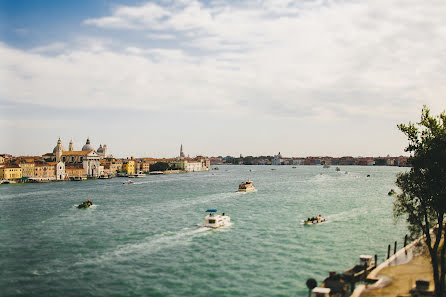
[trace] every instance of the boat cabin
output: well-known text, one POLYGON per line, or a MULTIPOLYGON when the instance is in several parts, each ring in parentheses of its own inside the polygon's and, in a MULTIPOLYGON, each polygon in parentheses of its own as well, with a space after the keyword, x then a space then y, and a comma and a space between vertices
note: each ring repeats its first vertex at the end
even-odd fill
POLYGON ((224 226, 225 224, 230 222, 230 217, 225 215, 224 213, 220 214, 218 214, 216 209, 208 209, 206 212, 210 213, 205 217, 205 221, 204 226, 210 228, 218 228, 224 226))
POLYGON ((312 290, 312 297, 329 297, 330 295, 331 290, 330 288, 318 287, 317 287, 312 290))

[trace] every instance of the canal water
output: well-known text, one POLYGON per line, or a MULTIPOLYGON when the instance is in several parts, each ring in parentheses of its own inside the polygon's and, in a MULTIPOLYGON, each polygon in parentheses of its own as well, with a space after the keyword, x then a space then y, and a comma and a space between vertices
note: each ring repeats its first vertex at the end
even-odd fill
POLYGON ((392 215, 392 198, 386 194, 394 185, 396 174, 406 169, 387 167, 340 166, 342 171, 336 172, 333 166, 327 169, 317 166, 220 166, 218 171, 151 176, 134 180, 136 184, 124 185, 122 178, 41 184, 0 185, 0 296, 263 296, 307 296, 305 281, 314 277, 319 283, 332 271, 340 272, 357 263, 360 254, 377 254, 380 262, 384 260, 388 245, 397 240, 399 245, 407 231, 404 221, 395 222, 392 215), (200 226, 208 208, 214 208, 231 216, 232 226, 212 231, 200 226), (248 178, 253 181, 258 191, 254 193, 236 193, 238 184, 248 178), (327 222, 305 227, 301 220, 319 214, 326 216, 327 222), (75 206, 90 197, 95 205, 91 209, 81 210, 75 206))

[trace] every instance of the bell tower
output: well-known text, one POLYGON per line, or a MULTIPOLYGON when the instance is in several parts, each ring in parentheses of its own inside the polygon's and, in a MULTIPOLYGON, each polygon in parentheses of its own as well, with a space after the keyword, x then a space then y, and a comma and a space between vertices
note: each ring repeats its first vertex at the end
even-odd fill
POLYGON ((60 137, 59 137, 56 148, 55 155, 56 158, 56 162, 60 162, 60 161, 62 158, 63 150, 60 137))
POLYGON ((185 156, 183 151, 183 147, 181 143, 180 150, 180 158, 184 158, 185 156))

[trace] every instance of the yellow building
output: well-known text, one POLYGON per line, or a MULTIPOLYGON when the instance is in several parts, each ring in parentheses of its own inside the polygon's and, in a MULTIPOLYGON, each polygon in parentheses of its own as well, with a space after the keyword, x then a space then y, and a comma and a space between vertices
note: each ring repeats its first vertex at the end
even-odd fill
POLYGON ((22 178, 22 168, 21 168, 17 165, 7 165, 3 167, 0 167, 0 179, 5 179, 9 180, 20 179, 22 178))
POLYGON ((135 161, 133 160, 125 160, 124 162, 123 160, 122 170, 128 174, 129 175, 131 175, 135 174, 135 161))
POLYGON ((34 177, 35 173, 35 165, 34 163, 24 162, 22 163, 19 164, 19 165, 22 169, 22 176, 25 177, 29 178, 34 177))

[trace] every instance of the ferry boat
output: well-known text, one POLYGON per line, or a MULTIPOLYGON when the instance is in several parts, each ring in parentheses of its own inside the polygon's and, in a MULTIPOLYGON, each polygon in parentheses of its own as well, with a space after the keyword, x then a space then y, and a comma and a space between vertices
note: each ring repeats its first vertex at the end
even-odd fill
POLYGON ((253 184, 253 182, 248 180, 248 181, 243 182, 240 184, 239 185, 238 192, 254 192, 256 190, 253 184))
POLYGON ((224 214, 226 213, 218 214, 216 209, 209 209, 205 212, 209 213, 206 215, 205 220, 204 227, 213 228, 217 228, 222 227, 230 223, 230 217, 226 215, 224 214))
POLYGON ((310 225, 324 222, 325 220, 326 222, 326 219, 320 215, 316 216, 318 217, 306 218, 308 219, 304 221, 305 226, 306 225, 310 225))

